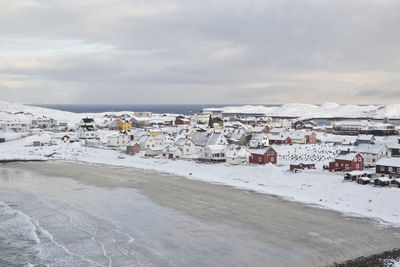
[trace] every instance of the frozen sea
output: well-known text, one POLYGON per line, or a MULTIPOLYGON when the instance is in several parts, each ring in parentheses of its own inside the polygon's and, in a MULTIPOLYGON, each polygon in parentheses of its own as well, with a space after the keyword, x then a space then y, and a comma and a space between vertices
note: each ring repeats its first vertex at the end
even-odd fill
POLYGON ((381 226, 367 219, 345 217, 339 213, 286 201, 270 196, 224 186, 189 180, 181 177, 132 169, 67 163, 24 163, 0 166, 0 266, 228 266, 325 266, 331 263, 398 247, 400 229, 381 226))

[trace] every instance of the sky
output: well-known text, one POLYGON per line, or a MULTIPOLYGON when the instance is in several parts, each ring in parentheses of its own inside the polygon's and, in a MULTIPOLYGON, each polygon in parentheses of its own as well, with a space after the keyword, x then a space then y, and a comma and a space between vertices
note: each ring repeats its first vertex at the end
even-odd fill
POLYGON ((328 102, 366 104, 400 103, 400 1, 394 0, 166 0, 0 0, 0 100, 12 102, 58 104, 230 104, 323 103, 328 102))

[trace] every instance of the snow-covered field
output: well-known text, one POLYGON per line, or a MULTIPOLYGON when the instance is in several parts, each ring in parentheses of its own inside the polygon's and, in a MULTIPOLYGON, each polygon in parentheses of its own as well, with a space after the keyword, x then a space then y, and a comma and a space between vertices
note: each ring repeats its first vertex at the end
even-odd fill
MULTIPOLYGON (((289 200, 297 201, 335 210, 349 214, 374 218, 385 224, 400 225, 400 205, 392 205, 400 199, 400 190, 396 188, 383 188, 371 186, 362 186, 352 182, 344 182, 342 174, 323 173, 320 169, 294 173, 290 173, 286 164, 282 166, 275 166, 271 165, 261 166, 246 165, 232 166, 224 164, 207 164, 186 160, 176 160, 149 158, 145 158, 139 155, 130 156, 115 150, 84 147, 79 142, 38 147, 30 146, 33 140, 38 139, 37 135, 0 144, 0 159, 42 159, 65 160, 89 163, 131 167, 170 173, 207 182, 227 185, 253 191, 281 196, 289 200)), ((45 141, 51 139, 51 133, 41 135, 40 140, 45 141)), ((298 145, 291 148, 305 150, 305 146, 298 145)), ((312 153, 313 146, 309 146, 312 153)))

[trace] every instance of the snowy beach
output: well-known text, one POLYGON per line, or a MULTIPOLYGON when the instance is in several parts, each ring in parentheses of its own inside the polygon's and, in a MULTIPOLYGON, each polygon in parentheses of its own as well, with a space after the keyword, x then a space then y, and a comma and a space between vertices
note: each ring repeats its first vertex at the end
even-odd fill
POLYGON ((125 266, 131 264, 147 266, 184 266, 204 264, 211 266, 225 266, 228 262, 232 266, 321 266, 380 251, 391 249, 399 243, 400 229, 391 227, 383 227, 371 220, 344 216, 336 212, 306 206, 267 195, 220 185, 200 182, 172 175, 119 167, 110 167, 68 163, 47 162, 43 163, 14 163, 1 166, 0 193, 2 225, 1 229, 8 229, 6 237, 18 240, 8 240, 13 246, 3 244, 2 256, 3 264, 49 264, 53 266, 71 264, 75 266, 125 266))

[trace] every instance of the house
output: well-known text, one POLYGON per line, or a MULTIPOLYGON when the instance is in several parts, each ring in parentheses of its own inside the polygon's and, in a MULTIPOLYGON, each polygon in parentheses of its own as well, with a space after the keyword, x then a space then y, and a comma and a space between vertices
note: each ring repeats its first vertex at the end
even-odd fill
POLYGON ((83 139, 94 139, 98 138, 98 136, 97 129, 91 126, 82 126, 78 128, 77 134, 78 138, 83 139))
POLYGON ((220 132, 207 131, 197 130, 193 135, 191 139, 195 145, 201 147, 207 145, 226 145, 229 143, 228 142, 224 135, 220 132))
POLYGON ((165 149, 164 154, 164 156, 168 157, 170 159, 177 159, 181 158, 183 153, 182 154, 182 149, 176 146, 169 146, 165 149))
POLYGON ((379 177, 374 179, 374 185, 379 186, 389 186, 391 181, 392 180, 387 177, 379 177))
POLYGON ((45 129, 50 129, 54 128, 57 124, 57 121, 51 118, 43 117, 39 117, 39 118, 32 120, 31 125, 32 123, 32 127, 36 128, 45 129))
POLYGON ((332 171, 339 171, 350 172, 356 170, 363 170, 364 162, 363 158, 360 153, 352 152, 354 153, 350 153, 342 155, 338 155, 334 160, 334 161, 329 163, 329 170, 332 171))
MULTIPOLYGON (((356 171, 345 172, 344 175, 344 179, 346 180, 357 181, 359 184, 358 179, 364 177, 369 179, 370 178, 371 178, 373 173, 369 171, 364 171, 354 170, 356 171)), ((361 181, 362 185, 363 184, 367 183, 367 181, 361 181)))
POLYGON ((251 151, 250 157, 249 158, 249 162, 252 163, 256 164, 260 164, 264 165, 269 163, 276 164, 277 162, 277 154, 275 150, 271 147, 270 146, 268 147, 262 148, 251 151))
POLYGON ((190 119, 188 119, 183 116, 180 116, 176 117, 175 121, 175 125, 190 125, 190 119))
POLYGON ((294 163, 290 164, 290 171, 302 170, 307 169, 315 169, 315 163, 308 163, 302 162, 300 163, 294 163))
POLYGON ((316 123, 312 121, 306 121, 296 120, 291 124, 292 128, 297 130, 302 129, 312 129, 317 126, 317 123, 316 123))
POLYGON ((94 139, 98 138, 98 133, 96 128, 95 121, 91 118, 90 118, 87 117, 82 119, 78 127, 77 136, 81 139, 94 139))
POLYGON ((156 146, 155 141, 153 136, 149 135, 144 135, 138 140, 138 144, 140 145, 141 150, 144 150, 151 147, 155 147, 156 146))
POLYGON ((272 144, 279 145, 286 144, 291 144, 291 138, 287 135, 281 134, 283 135, 269 135, 269 142, 272 146, 272 144))
POLYGON ((273 135, 282 135, 285 131, 286 133, 286 129, 285 129, 281 127, 277 128, 274 128, 270 130, 270 134, 273 135))
POLYGON ((205 161, 218 162, 224 162, 226 161, 225 157, 226 145, 206 145, 202 147, 200 151, 199 160, 205 161))
POLYGON ((400 178, 400 158, 383 158, 376 162, 376 175, 381 177, 385 176, 391 178, 400 178))
POLYGON ((146 156, 150 156, 152 157, 162 155, 164 151, 164 147, 156 146, 154 147, 150 147, 145 149, 145 151, 144 155, 146 156))
POLYGON ((140 129, 135 129, 128 132, 129 137, 130 135, 130 140, 134 142, 138 142, 141 137, 149 135, 147 131, 140 129))
POLYGON ((225 150, 224 153, 225 158, 225 162, 233 165, 237 165, 241 163, 241 158, 239 157, 238 148, 234 145, 230 144, 232 145, 227 145, 225 150))
POLYGON ((269 145, 269 138, 267 134, 263 132, 259 133, 257 133, 252 136, 249 142, 249 147, 252 148, 265 147, 269 145))
POLYGON ((241 145, 246 145, 248 140, 247 139, 248 134, 246 133, 245 129, 239 128, 224 128, 223 133, 228 142, 228 143, 232 144, 241 145))
POLYGON ((304 144, 315 144, 316 142, 316 136, 315 132, 308 132, 303 130, 301 131, 296 131, 291 134, 290 135, 291 143, 304 144))
POLYGON ((28 123, 16 121, 6 121, 1 124, 1 129, 5 132, 26 132, 28 131, 30 126, 28 123))
POLYGON ((224 120, 222 114, 210 114, 209 117, 208 124, 210 128, 213 128, 215 124, 218 124, 221 128, 224 124, 224 120))
POLYGON ((172 142, 172 139, 170 135, 168 134, 161 133, 159 134, 158 135, 154 137, 155 145, 158 146, 162 146, 166 144, 168 144, 172 142))
POLYGON ((126 153, 130 155, 136 154, 140 152, 140 145, 138 143, 134 143, 130 142, 130 144, 129 142, 126 148, 126 153))
POLYGON ((118 119, 117 122, 118 129, 122 131, 128 131, 132 129, 132 122, 131 122, 128 120, 126 120, 118 119))
POLYGON ((365 165, 366 164, 375 164, 376 162, 382 158, 386 157, 390 157, 390 152, 386 145, 382 144, 372 144, 374 145, 368 144, 359 144, 355 149, 356 152, 360 153, 364 160, 365 165))
POLYGON ((270 133, 269 128, 266 126, 255 126, 254 128, 253 126, 252 132, 255 133, 266 133, 266 134, 270 133))
POLYGON ((177 148, 181 149, 181 156, 184 157, 192 157, 194 156, 196 151, 195 149, 196 147, 192 140, 188 138, 180 138, 175 142, 174 146, 179 147, 177 148))
POLYGON ((114 147, 127 146, 130 140, 130 136, 125 133, 114 133, 114 134, 107 136, 107 145, 111 147, 114 147))
POLYGON ((70 137, 67 135, 65 135, 59 139, 61 139, 61 142, 66 143, 70 143, 70 137))
POLYGON ((386 145, 388 149, 391 156, 392 157, 400 157, 400 143, 396 142, 397 143, 386 143, 386 145))
POLYGON ((364 144, 374 144, 376 140, 374 136, 373 135, 359 134, 355 142, 355 145, 364 144))

